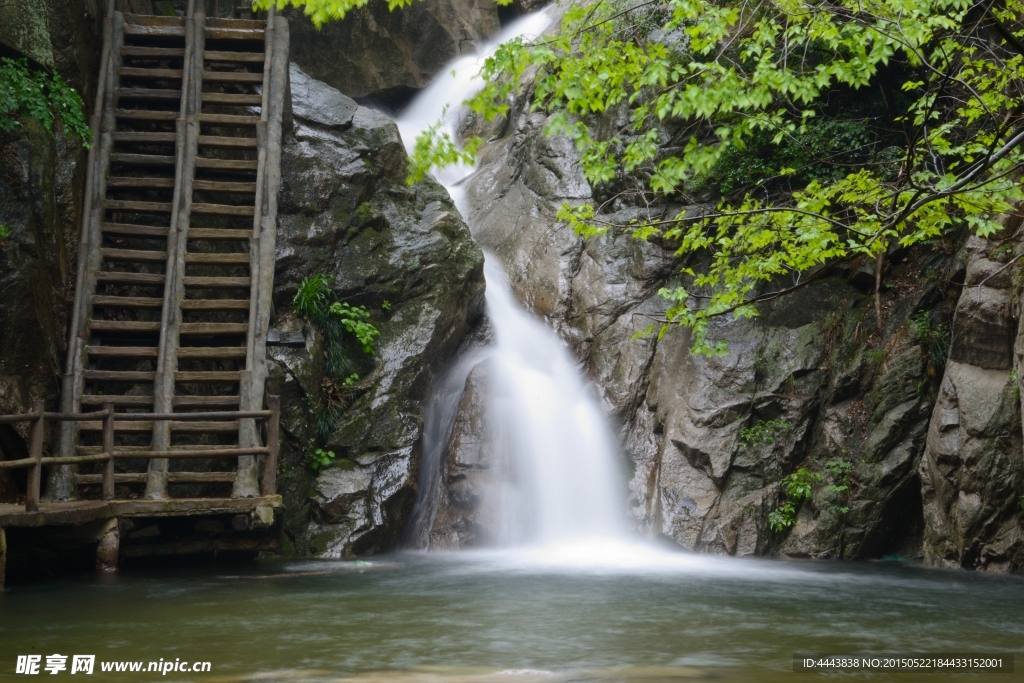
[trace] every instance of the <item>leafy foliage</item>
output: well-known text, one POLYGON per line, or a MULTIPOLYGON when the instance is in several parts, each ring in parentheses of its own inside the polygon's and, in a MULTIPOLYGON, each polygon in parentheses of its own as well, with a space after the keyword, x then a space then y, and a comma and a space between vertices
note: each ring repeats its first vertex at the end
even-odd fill
POLYGON ((331 305, 329 310, 331 314, 338 316, 345 330, 356 337, 362 346, 364 352, 370 355, 375 355, 374 340, 380 333, 378 329, 369 322, 371 316, 368 310, 363 306, 353 306, 344 302, 336 302, 331 305))
POLYGON ((332 464, 336 456, 333 451, 317 448, 309 452, 307 457, 310 467, 314 470, 318 470, 332 464))
POLYGON ((796 521, 796 511, 799 504, 802 500, 811 498, 813 484, 821 479, 821 473, 810 471, 804 468, 799 469, 783 478, 781 484, 786 500, 777 508, 769 514, 768 521, 774 531, 778 532, 795 525, 796 521))
POLYGON ((759 420, 750 427, 740 431, 740 438, 741 442, 744 446, 751 447, 762 444, 766 445, 774 443, 776 436, 782 432, 791 429, 791 425, 783 420, 759 420))
MULTIPOLYGON (((648 0, 629 6, 616 2, 581 3, 567 9, 558 35, 531 43, 515 40, 502 45, 481 70, 488 85, 465 104, 486 119, 508 114, 510 96, 531 78, 533 108, 550 114, 548 134, 564 134, 577 145, 587 179, 605 202, 563 206, 558 216, 586 238, 619 229, 644 240, 659 235, 689 261, 683 284, 662 289, 668 310, 648 331, 662 333, 673 323, 693 329, 694 352, 720 355, 726 346, 712 339, 710 323, 716 316, 752 317, 761 303, 789 293, 823 275, 829 265, 886 252, 893 244, 908 246, 966 226, 983 238, 1001 229, 1000 219, 1024 198, 1018 180, 1024 161, 1024 111, 1018 106, 1024 87, 1024 0, 990 3, 971 0, 780 0, 752 3, 741 0, 648 0), (663 208, 624 224, 614 223, 609 212, 622 203, 663 208), (866 97, 884 102, 881 110, 857 123, 843 110, 866 97), (710 202, 692 194, 697 187, 715 187, 721 198, 710 202)), ((416 146, 442 164, 453 156, 450 142, 432 130, 416 146)))
POLYGON ((0 59, 0 132, 10 132, 20 127, 19 116, 36 119, 47 131, 52 133, 55 117, 59 118, 66 132, 78 138, 86 149, 91 146, 91 131, 85 121, 82 100, 76 91, 68 86, 56 72, 30 71, 26 58, 16 60, 5 57, 0 59))
POLYGON ((10 233, 9 229, 6 225, 0 224, 0 239, 5 239, 9 237, 10 233))
POLYGON ((851 476, 853 465, 849 461, 837 461, 826 462, 826 470, 832 479, 833 483, 826 487, 826 492, 838 501, 830 505, 831 510, 844 515, 850 510, 846 504, 852 483, 851 476))
POLYGON ((912 317, 910 323, 913 333, 914 340, 921 345, 926 362, 926 370, 929 376, 934 376, 939 373, 945 365, 950 342, 950 332, 942 322, 932 324, 930 312, 926 311, 921 311, 912 317))

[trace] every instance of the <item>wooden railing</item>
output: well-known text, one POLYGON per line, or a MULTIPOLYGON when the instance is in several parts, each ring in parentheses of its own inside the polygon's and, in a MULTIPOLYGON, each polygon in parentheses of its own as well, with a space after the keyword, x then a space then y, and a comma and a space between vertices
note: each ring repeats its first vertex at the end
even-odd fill
POLYGON ((45 412, 44 400, 35 400, 32 413, 0 416, 0 424, 32 422, 29 443, 29 457, 17 460, 0 461, 0 469, 29 469, 25 501, 25 512, 39 511, 42 469, 43 465, 68 465, 103 462, 105 466, 101 478, 103 500, 113 500, 115 495, 115 460, 166 458, 220 459, 242 456, 266 456, 260 492, 265 496, 276 495, 280 427, 280 400, 278 396, 269 396, 267 410, 253 411, 228 411, 181 413, 116 413, 112 403, 106 404, 102 410, 83 413, 57 413, 45 412), (260 447, 201 448, 160 451, 116 447, 115 440, 118 422, 141 421, 153 422, 162 421, 184 422, 191 421, 233 421, 242 419, 267 420, 266 446, 260 447), (102 418, 102 452, 97 454, 65 457, 43 457, 45 420, 64 422, 95 421, 102 418))

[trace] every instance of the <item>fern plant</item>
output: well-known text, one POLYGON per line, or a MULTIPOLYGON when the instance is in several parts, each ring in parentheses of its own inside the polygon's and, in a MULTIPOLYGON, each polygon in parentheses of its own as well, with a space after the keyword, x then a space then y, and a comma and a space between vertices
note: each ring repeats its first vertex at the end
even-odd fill
POLYGON ((82 99, 74 89, 70 88, 56 72, 30 71, 27 59, 13 59, 5 57, 0 59, 0 132, 10 132, 21 127, 19 116, 37 120, 47 132, 52 133, 55 119, 59 118, 66 132, 78 138, 86 149, 91 146, 91 131, 85 121, 82 99))

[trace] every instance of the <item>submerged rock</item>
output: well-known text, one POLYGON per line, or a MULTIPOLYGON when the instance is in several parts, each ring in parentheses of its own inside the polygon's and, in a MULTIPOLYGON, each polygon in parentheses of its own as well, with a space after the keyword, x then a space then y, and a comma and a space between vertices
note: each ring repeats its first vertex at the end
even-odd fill
POLYGON ((295 552, 344 557, 381 550, 394 545, 415 499, 422 430, 421 404, 436 372, 443 368, 470 327, 482 315, 483 295, 482 255, 443 188, 430 180, 410 188, 405 185, 406 156, 396 125, 384 115, 356 104, 334 89, 306 76, 293 65, 292 82, 301 84, 301 96, 293 101, 294 128, 286 137, 283 155, 275 283, 276 327, 304 334, 305 348, 269 347, 274 363, 270 390, 284 396, 285 470, 280 485, 287 503, 286 527, 295 552), (314 444, 311 406, 321 399, 324 350, 320 330, 290 315, 291 301, 301 280, 316 273, 328 274, 336 299, 367 308, 380 332, 375 357, 361 356, 362 369, 352 397, 323 444, 314 444), (305 453, 316 445, 336 453, 334 463, 314 474, 305 463, 305 453), (323 112, 326 102, 334 103, 331 112, 323 112))

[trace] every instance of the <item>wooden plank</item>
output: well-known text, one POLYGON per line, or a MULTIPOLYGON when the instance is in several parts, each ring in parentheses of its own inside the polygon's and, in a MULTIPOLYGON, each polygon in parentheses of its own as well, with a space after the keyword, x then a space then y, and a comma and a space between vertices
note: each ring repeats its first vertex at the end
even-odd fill
POLYGON ((43 452, 43 448, 45 432, 45 400, 38 399, 33 402, 33 410, 38 416, 32 425, 29 442, 29 456, 35 463, 29 471, 27 481, 25 507, 25 512, 35 512, 39 510, 43 452))
POLYGON ((162 305, 162 300, 154 297, 130 297, 99 295, 95 295, 92 299, 94 307, 128 308, 139 309, 160 308, 162 305))
POLYGON ((167 155, 137 154, 124 153, 116 153, 110 155, 110 163, 138 165, 165 166, 175 166, 175 157, 167 155))
POLYGON ((112 177, 107 179, 107 187, 118 189, 128 188, 135 189, 173 189, 175 182, 173 178, 124 177, 112 177))
POLYGON ((258 106, 262 104, 262 96, 258 95, 223 93, 204 93, 202 97, 204 104, 233 105, 238 106, 258 106))
POLYGON ((114 142, 125 143, 174 143, 176 134, 168 132, 146 132, 122 131, 113 133, 113 138, 114 142))
POLYGON ((120 75, 122 79, 126 77, 133 78, 144 78, 148 80, 163 80, 161 79, 177 80, 181 79, 183 73, 182 69, 151 68, 139 67, 122 67, 120 71, 120 75))
POLYGON ((246 354, 246 349, 240 346, 238 347, 179 347, 179 359, 244 359, 246 354))
MULTIPOLYGON (((226 452, 232 455, 238 450, 238 445, 204 445, 200 447, 194 446, 172 446, 170 451, 174 452, 183 451, 193 451, 198 448, 211 453, 208 457, 213 458, 222 458, 226 452)), ((115 457, 119 459, 145 458, 154 452, 150 447, 127 446, 115 448, 115 457)), ((102 448, 98 446, 77 446, 77 452, 84 455, 98 454, 102 452, 102 448)))
POLYGON ((284 506, 280 495, 263 497, 242 499, 231 498, 221 499, 212 498, 186 499, 182 498, 162 501, 143 500, 113 501, 109 504, 114 517, 133 517, 180 516, 226 514, 251 512, 257 507, 268 506, 278 509, 284 506))
POLYGON ((0 527, 40 527, 50 525, 60 525, 65 526, 78 525, 100 519, 108 519, 113 515, 106 501, 70 501, 66 502, 42 502, 38 512, 26 513, 23 506, 0 504, 0 527))
POLYGON ((180 334, 185 335, 226 335, 245 334, 248 329, 248 323, 218 323, 203 322, 199 323, 182 323, 180 326, 180 334))
POLYGON ((119 88, 118 95, 120 99, 143 100, 172 100, 180 103, 181 94, 181 90, 169 89, 135 88, 119 88))
MULTIPOLYGON (((204 215, 226 215, 252 217, 254 214, 254 206, 238 206, 217 204, 199 203, 193 203, 193 213, 204 215)), ((246 263, 248 260, 248 256, 246 256, 246 263)))
MULTIPOLYGON (((237 432, 237 421, 195 422, 189 421, 183 422, 174 420, 170 423, 172 432, 206 434, 228 434, 237 432)), ((152 421, 122 421, 115 421, 115 428, 118 433, 148 433, 152 431, 152 421)), ((103 430, 103 422, 99 421, 80 422, 80 430, 88 432, 98 432, 103 430)), ((186 455, 168 456, 165 457, 213 457, 208 455, 204 456, 186 455)), ((135 457, 150 457, 157 458, 166 456, 157 455, 140 455, 135 457)))
POLYGON ((229 28, 252 29, 263 29, 265 25, 265 21, 254 19, 233 19, 214 17, 207 18, 207 26, 213 28, 229 28))
POLYGON ((217 28, 207 28, 205 37, 209 40, 258 40, 262 41, 264 37, 264 29, 239 29, 217 28))
POLYGON ((182 302, 182 310, 222 311, 227 310, 248 310, 249 306, 249 301, 244 299, 187 299, 182 302))
POLYGON ((112 402, 118 407, 145 407, 153 405, 153 396, 147 396, 107 395, 87 395, 81 396, 81 405, 86 406, 90 406, 103 405, 108 402, 112 402))
POLYGON ((254 126, 261 118, 257 116, 203 113, 199 115, 200 123, 242 126, 254 126))
POLYGON ((177 371, 175 374, 176 381, 181 382, 237 382, 239 379, 239 371, 215 371, 193 372, 177 371))
MULTIPOLYGON (((168 472, 167 477, 169 483, 230 483, 234 481, 235 473, 231 472, 168 472)), ((146 482, 146 473, 118 473, 113 476, 116 484, 138 484, 146 482)), ((102 475, 94 474, 77 474, 74 480, 80 485, 94 485, 102 483, 102 475)))
POLYGON ((246 277, 206 277, 193 276, 184 278, 184 283, 186 287, 205 288, 243 288, 248 289, 250 286, 250 278, 246 277))
POLYGON ((218 240, 222 239, 229 240, 249 240, 252 236, 252 231, 247 229, 223 229, 197 228, 190 231, 189 238, 196 240, 218 240))
POLYGON ((268 406, 272 415, 267 424, 267 446, 270 451, 266 457, 261 485, 261 491, 264 496, 275 495, 277 487, 277 475, 280 444, 280 396, 273 395, 268 397, 268 406))
POLYGON ((263 84, 263 73, 220 71, 205 70, 203 73, 204 82, 215 83, 238 83, 259 84, 263 84))
POLYGON ((253 172, 257 170, 258 161, 254 160, 232 160, 196 158, 196 168, 210 170, 253 172))
POLYGON ((127 109, 118 109, 115 116, 120 119, 147 121, 153 121, 174 122, 177 117, 177 113, 173 112, 146 110, 127 109))
POLYGON ((94 332, 150 332, 159 331, 160 327, 160 322, 119 321, 97 320, 89 320, 89 329, 94 332))
POLYGON ((154 347, 103 346, 98 346, 92 345, 86 347, 87 354, 91 357, 96 358, 156 358, 158 349, 154 347))
POLYGON ((219 148, 234 148, 257 149, 257 139, 254 137, 236 137, 220 136, 200 135, 198 141, 200 146, 219 148))
POLYGON ((125 35, 134 36, 157 37, 183 37, 185 34, 185 26, 151 26, 126 24, 124 31, 125 35))
POLYGON ((97 273, 97 282, 144 285, 163 285, 165 278, 164 274, 139 273, 117 272, 106 271, 97 273))
POLYGON ((185 52, 184 48, 155 47, 145 46, 126 45, 121 47, 121 52, 122 56, 139 57, 168 58, 183 58, 185 52))
POLYGON ((105 210, 160 213, 171 213, 171 203, 167 202, 138 201, 105 199, 101 204, 105 210))
POLYGON ((114 223, 103 223, 101 229, 104 234, 108 234, 138 237, 149 237, 166 238, 168 231, 167 227, 114 223))
MULTIPOLYGON (((239 253, 192 253, 186 254, 186 263, 193 264, 234 265, 248 265, 250 260, 250 255, 244 251, 239 253)), ((246 305, 248 308, 248 301, 246 305)))
MULTIPOLYGON (((264 61, 264 52, 241 52, 204 50, 203 55, 204 60, 209 61, 229 62, 258 63, 262 65, 264 61)), ((208 19, 208 23, 213 19, 208 19)))
POLYGON ((159 263, 166 260, 166 251, 101 248, 101 254, 104 260, 120 261, 143 262, 155 262, 159 263))
POLYGON ((206 408, 213 407, 237 407, 239 404, 239 396, 176 396, 173 401, 174 407, 189 408, 193 408, 202 407, 206 408))
POLYGON ((91 370, 85 370, 82 375, 86 380, 99 381, 132 382, 149 382, 153 381, 155 373, 151 371, 113 371, 91 370))
POLYGON ((197 191, 228 193, 256 193, 256 183, 197 180, 194 182, 193 189, 197 191))
POLYGON ((126 29, 130 25, 163 26, 178 26, 185 27, 185 17, 144 14, 124 13, 124 19, 126 23, 126 29))
POLYGON ((108 402, 105 406, 108 412, 108 416, 104 419, 103 436, 103 450, 108 456, 102 476, 102 496, 104 500, 112 500, 115 496, 115 461, 113 455, 115 448, 115 416, 113 403, 108 402))

